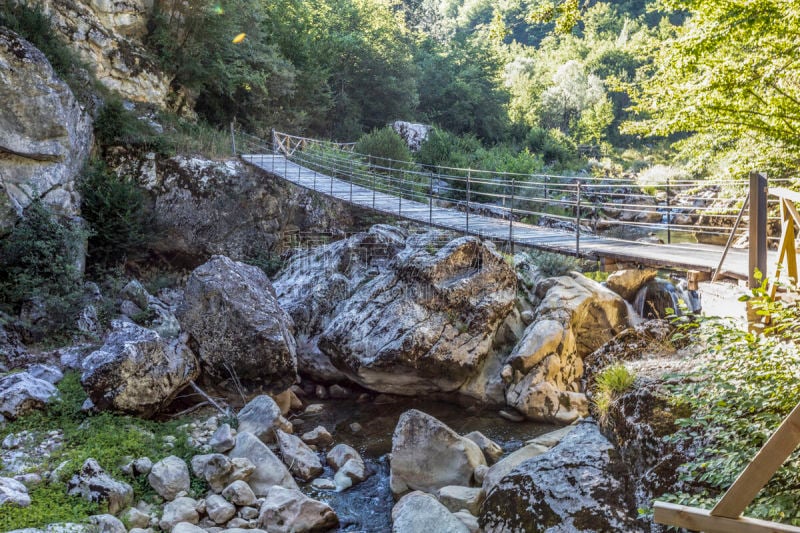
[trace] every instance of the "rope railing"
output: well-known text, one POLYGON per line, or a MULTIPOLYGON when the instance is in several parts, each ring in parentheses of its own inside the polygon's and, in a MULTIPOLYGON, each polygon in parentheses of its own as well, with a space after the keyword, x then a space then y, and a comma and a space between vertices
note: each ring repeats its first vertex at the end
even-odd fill
MULTIPOLYGON (((280 154, 293 163, 309 169, 322 176, 331 176, 358 186, 399 197, 398 201, 413 200, 433 206, 452 207, 465 212, 533 224, 562 224, 566 230, 574 227, 575 231, 612 232, 617 228, 631 228, 643 232, 666 232, 666 241, 671 242, 673 234, 704 234, 708 238, 721 240, 730 236, 731 221, 736 219, 739 206, 734 201, 727 209, 712 205, 715 197, 699 197, 697 191, 717 192, 722 187, 744 187, 743 183, 733 179, 694 180, 671 179, 661 183, 639 184, 631 177, 566 176, 551 174, 527 174, 438 166, 433 167, 356 153, 354 143, 339 143, 295 136, 273 131, 269 142, 243 132, 232 133, 239 153, 262 154, 280 154)), ((792 180, 782 179, 773 182, 788 182, 792 180)))

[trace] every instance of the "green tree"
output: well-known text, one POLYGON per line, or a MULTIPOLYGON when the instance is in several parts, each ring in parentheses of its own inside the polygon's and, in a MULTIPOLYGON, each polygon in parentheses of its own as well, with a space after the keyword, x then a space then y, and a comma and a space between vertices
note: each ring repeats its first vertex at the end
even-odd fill
POLYGON ((653 135, 669 135, 677 133, 702 133, 723 142, 738 142, 746 137, 773 153, 800 146, 800 83, 800 64, 797 60, 800 47, 800 3, 775 0, 753 2, 745 0, 664 0, 661 5, 666 9, 687 11, 690 17, 687 23, 674 28, 675 36, 663 43, 655 53, 655 63, 648 77, 635 93, 635 109, 643 120, 626 125, 629 132, 653 135))

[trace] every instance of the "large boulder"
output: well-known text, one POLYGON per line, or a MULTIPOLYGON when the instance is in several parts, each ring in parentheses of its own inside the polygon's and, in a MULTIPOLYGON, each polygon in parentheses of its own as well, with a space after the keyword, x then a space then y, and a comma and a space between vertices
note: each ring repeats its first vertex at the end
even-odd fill
POLYGON ((480 447, 471 440, 460 436, 447 426, 435 418, 420 411, 412 409, 402 414, 393 434, 390 473, 391 490, 396 494, 401 494, 411 490, 418 490, 433 493, 448 485, 470 486, 473 480, 473 474, 477 466, 487 464, 480 447))
POLYGON ((472 237, 457 238, 439 248, 436 232, 404 239, 402 233, 390 227, 376 226, 367 233, 352 237, 345 243, 315 252, 318 259, 329 257, 331 265, 340 265, 330 280, 318 289, 310 287, 304 304, 297 304, 298 285, 291 289, 281 282, 281 299, 294 314, 313 317, 306 321, 306 331, 324 327, 317 341, 318 348, 352 380, 372 390, 407 395, 456 391, 472 377, 479 374, 490 357, 497 330, 513 307, 516 294, 516 275, 491 243, 472 237), (374 254, 369 261, 360 261, 365 266, 355 269, 347 264, 355 253, 374 254), (367 246, 372 241, 380 246, 367 246))
POLYGON ((526 329, 523 337, 508 357, 503 374, 509 378, 506 401, 529 419, 567 424, 588 413, 588 401, 580 389, 580 380, 583 375, 583 359, 628 327, 628 309, 625 302, 619 295, 578 273, 567 276, 547 279, 539 283, 536 290, 542 297, 533 322, 526 329))
POLYGON ((628 474, 613 445, 604 437, 592 420, 580 424, 557 445, 548 452, 520 463, 493 488, 482 505, 479 518, 481 526, 486 533, 496 533, 508 531, 621 531, 634 532, 643 530, 636 518, 637 512, 627 482, 628 474))
POLYGON ((432 495, 419 491, 414 491, 402 497, 392 509, 392 533, 418 533, 424 531, 435 531, 439 533, 469 533, 469 529, 441 503, 432 495))
POLYGON ((288 432, 293 432, 292 424, 284 418, 278 405, 272 398, 266 395, 259 395, 244 406, 237 415, 238 427, 238 431, 249 432, 261 439, 263 441, 269 443, 275 442, 276 438, 275 431, 280 430, 288 432))
POLYGON ((236 445, 228 454, 230 458, 247 458, 257 467, 248 478, 248 484, 257 496, 264 496, 271 487, 277 485, 291 489, 298 489, 297 485, 287 468, 261 440, 247 432, 238 432, 236 439, 236 445))
POLYGON ((323 473, 323 467, 319 458, 300 438, 286 433, 280 430, 276 430, 277 438, 282 457, 284 462, 293 474, 305 481, 309 481, 323 473))
POLYGON ((0 236, 8 232, 26 207, 38 197, 54 211, 64 216, 76 216, 79 212, 80 200, 75 181, 85 162, 91 148, 93 137, 91 120, 75 99, 69 87, 57 77, 44 55, 30 43, 8 29, 0 27, 0 100, 3 104, 0 108, 0 236))
POLYGON ((148 480, 151 486, 160 496, 169 501, 173 500, 181 493, 187 493, 190 488, 190 479, 189 470, 184 460, 176 456, 170 456, 161 460, 154 464, 148 476, 148 480))
POLYGON ((113 321, 113 330, 102 347, 83 360, 81 382, 95 406, 101 409, 108 409, 145 416, 152 416, 174 399, 178 392, 199 375, 199 365, 194 355, 181 339, 164 339, 155 331, 125 321, 113 321))
POLYGON ((7 505, 14 505, 22 507, 26 507, 31 504, 31 500, 25 485, 18 481, 12 478, 0 477, 0 507, 7 505))
POLYGON ((321 531, 327 531, 339 525, 338 517, 331 507, 324 503, 308 497, 298 490, 285 488, 280 486, 274 486, 267 491, 259 512, 258 525, 268 531, 275 533, 297 533, 321 531))
POLYGON ((266 390, 270 392, 282 392, 295 382, 297 369, 296 352, 292 320, 280 306, 267 276, 257 267, 234 261, 224 256, 214 256, 211 260, 194 270, 187 281, 184 301, 177 312, 183 329, 190 334, 190 343, 200 358, 204 370, 208 377, 232 388, 241 387, 251 390, 266 390))
POLYGON ((59 397, 59 393, 55 386, 47 381, 37 378, 26 372, 21 372, 0 378, 0 415, 12 420, 33 410, 43 408, 51 401, 59 397))
POLYGON ((658 273, 655 269, 623 269, 610 274, 605 283, 608 288, 621 296, 626 300, 632 303, 637 293, 641 287, 656 277, 658 273))

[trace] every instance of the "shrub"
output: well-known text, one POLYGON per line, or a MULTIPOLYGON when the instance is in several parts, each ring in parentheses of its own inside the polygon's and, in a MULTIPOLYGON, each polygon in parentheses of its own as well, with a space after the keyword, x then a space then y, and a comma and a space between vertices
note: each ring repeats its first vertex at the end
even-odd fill
POLYGON ((82 298, 82 275, 79 267, 86 233, 77 223, 58 221, 40 200, 35 200, 25 211, 23 216, 8 236, 0 244, 0 310, 13 315, 18 315, 25 304, 32 303, 40 307, 46 318, 21 324, 31 335, 34 340, 42 340, 46 337, 60 338, 72 331, 82 298))
POLYGON ((540 271, 545 277, 554 277, 568 274, 573 271, 581 269, 581 261, 577 258, 571 256, 539 250, 532 250, 527 253, 531 261, 540 271))
POLYGON ((539 153, 546 164, 558 164, 563 165, 568 163, 575 159, 577 149, 574 143, 558 129, 548 130, 543 128, 535 127, 530 130, 527 136, 526 141, 529 149, 534 153, 539 153))
MULTIPOLYGON (((689 406, 692 415, 677 421, 681 429, 669 438, 683 447, 694 445, 698 450, 690 461, 680 467, 680 479, 690 490, 665 496, 666 499, 689 505, 711 507, 722 492, 728 488, 751 460, 788 413, 797 405, 797 378, 800 373, 800 356, 796 343, 800 320, 796 305, 773 302, 766 293, 765 286, 753 292, 754 307, 771 316, 771 322, 763 333, 744 332, 728 322, 718 319, 678 318, 683 335, 687 335, 693 344, 708 347, 702 352, 703 362, 688 378, 671 387, 674 404, 689 406)), ((749 516, 800 525, 800 453, 795 451, 783 465, 744 513, 749 516)))
POLYGON ((89 239, 89 257, 98 266, 107 266, 123 262, 128 258, 144 251, 148 242, 154 237, 152 214, 146 205, 145 192, 129 178, 118 176, 112 172, 100 161, 94 161, 87 167, 79 186, 83 197, 82 212, 91 229, 91 235, 89 239))
POLYGON ((387 126, 364 135, 358 140, 355 149, 357 153, 388 161, 377 161, 378 165, 403 168, 407 168, 412 160, 412 155, 406 143, 391 127, 387 126))
POLYGON ((95 135, 98 142, 103 146, 124 145, 142 145, 160 151, 166 151, 160 136, 156 135, 150 125, 138 118, 135 113, 126 109, 122 102, 119 98, 109 98, 100 110, 94 124, 95 135))

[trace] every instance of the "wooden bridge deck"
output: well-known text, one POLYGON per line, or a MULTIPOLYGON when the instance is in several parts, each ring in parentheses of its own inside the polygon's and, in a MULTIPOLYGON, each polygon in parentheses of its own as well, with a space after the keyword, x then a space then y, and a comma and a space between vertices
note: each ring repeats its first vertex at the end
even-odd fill
MULTIPOLYGON (((268 172, 300 186, 354 205, 425 224, 462 233, 475 235, 497 241, 513 241, 514 245, 572 255, 576 255, 576 237, 573 233, 501 219, 463 211, 452 208, 437 206, 435 202, 420 202, 381 192, 316 172, 287 160, 280 154, 241 155, 243 160, 268 172)), ((723 249, 719 246, 696 244, 654 244, 631 241, 581 233, 578 255, 585 258, 635 264, 657 268, 668 268, 711 272, 717 268, 723 249)), ((730 250, 719 276, 748 280, 748 253, 741 250, 730 250)), ((769 255, 770 270, 775 262, 774 254, 769 255)))

